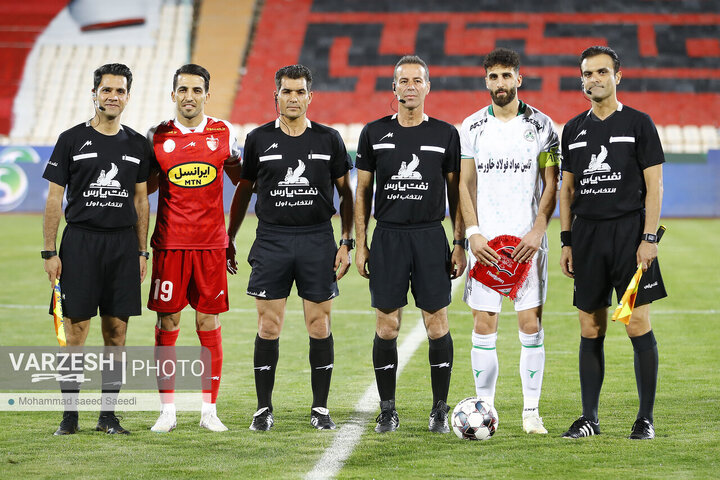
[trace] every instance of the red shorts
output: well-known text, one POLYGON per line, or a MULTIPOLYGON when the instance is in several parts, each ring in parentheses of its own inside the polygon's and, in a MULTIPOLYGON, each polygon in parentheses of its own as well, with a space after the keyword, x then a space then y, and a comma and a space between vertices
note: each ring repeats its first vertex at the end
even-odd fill
POLYGON ((147 307, 151 310, 162 313, 175 313, 181 311, 188 303, 198 312, 208 314, 219 314, 228 310, 228 292, 226 272, 226 249, 213 249, 211 250, 154 250, 151 286, 147 307))

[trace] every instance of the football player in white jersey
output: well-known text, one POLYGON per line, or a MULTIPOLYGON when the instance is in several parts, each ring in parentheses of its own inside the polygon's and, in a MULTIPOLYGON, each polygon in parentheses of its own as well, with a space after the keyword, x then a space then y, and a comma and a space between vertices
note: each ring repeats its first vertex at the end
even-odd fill
MULTIPOLYGON (((558 136, 549 117, 518 99, 517 92, 523 81, 519 72, 520 56, 512 50, 498 48, 488 54, 484 61, 485 79, 492 103, 466 118, 460 130, 461 146, 460 202, 469 245, 471 269, 475 262, 490 266, 500 258, 487 242, 500 235, 511 235, 521 238, 512 255, 513 260, 522 263, 532 262, 528 277, 515 298, 521 347, 520 368, 524 401, 523 428, 527 433, 547 433, 538 410, 545 362, 544 339, 541 318, 547 290, 547 245, 546 230, 555 207, 558 178, 558 136)), ((467 275, 464 300, 471 307, 474 320, 471 359, 477 396, 493 405, 498 372, 498 359, 496 349, 498 318, 502 302, 502 295, 467 275)))

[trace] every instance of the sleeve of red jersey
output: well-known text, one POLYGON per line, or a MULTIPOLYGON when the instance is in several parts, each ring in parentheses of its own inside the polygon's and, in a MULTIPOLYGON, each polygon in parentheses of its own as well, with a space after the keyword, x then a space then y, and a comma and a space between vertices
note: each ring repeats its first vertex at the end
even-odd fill
POLYGON ((225 161, 225 167, 237 165, 241 163, 241 150, 238 143, 234 127, 232 124, 224 120, 223 122, 228 129, 228 135, 229 149, 230 155, 225 161))

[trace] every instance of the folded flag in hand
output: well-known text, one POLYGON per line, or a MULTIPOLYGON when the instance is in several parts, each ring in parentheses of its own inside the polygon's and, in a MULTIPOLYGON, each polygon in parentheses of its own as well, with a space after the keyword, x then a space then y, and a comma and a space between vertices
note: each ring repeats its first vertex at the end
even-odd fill
POLYGON ((56 278, 53 290, 53 317, 55 330, 58 342, 60 346, 66 346, 66 340, 63 319, 62 299, 59 279, 56 278))

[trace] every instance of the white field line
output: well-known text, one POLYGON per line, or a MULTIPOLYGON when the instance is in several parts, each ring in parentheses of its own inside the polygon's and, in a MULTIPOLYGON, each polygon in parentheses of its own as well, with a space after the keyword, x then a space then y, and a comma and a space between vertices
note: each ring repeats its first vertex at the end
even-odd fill
MULTIPOLYGON (((685 314, 694 315, 713 315, 720 314, 720 310, 713 309, 697 310, 657 310, 651 309, 651 315, 681 315, 685 314)), ((49 306, 49 301, 47 305, 42 305, 4 304, 0 303, 0 309, 21 310, 48 310, 49 306)), ((375 311, 369 308, 365 310, 356 310, 332 309, 332 315, 375 315, 375 311)), ((571 311, 543 311, 543 316, 578 316, 576 309, 571 311)), ((230 308, 227 313, 257 314, 256 308, 230 308)), ((463 310, 448 310, 449 316, 465 314, 471 314, 468 308, 463 310)), ((285 314, 292 315, 305 315, 302 310, 287 309, 285 314)), ((499 314, 504 317, 517 315, 513 310, 499 314)), ((193 309, 188 306, 183 311, 190 311, 193 309)))
MULTIPOLYGON (((378 408, 379 398, 375 381, 373 381, 365 391, 363 395, 354 407, 354 411, 349 418, 339 429, 335 435, 332 445, 327 449, 311 471, 306 474, 305 478, 309 480, 322 479, 333 479, 339 472, 359 441, 369 420, 378 408)), ((398 366, 396 375, 399 376, 416 350, 427 337, 423 320, 421 315, 412 330, 404 339, 398 349, 398 366)), ((453 293, 459 285, 464 284, 464 276, 453 281, 453 293)))

